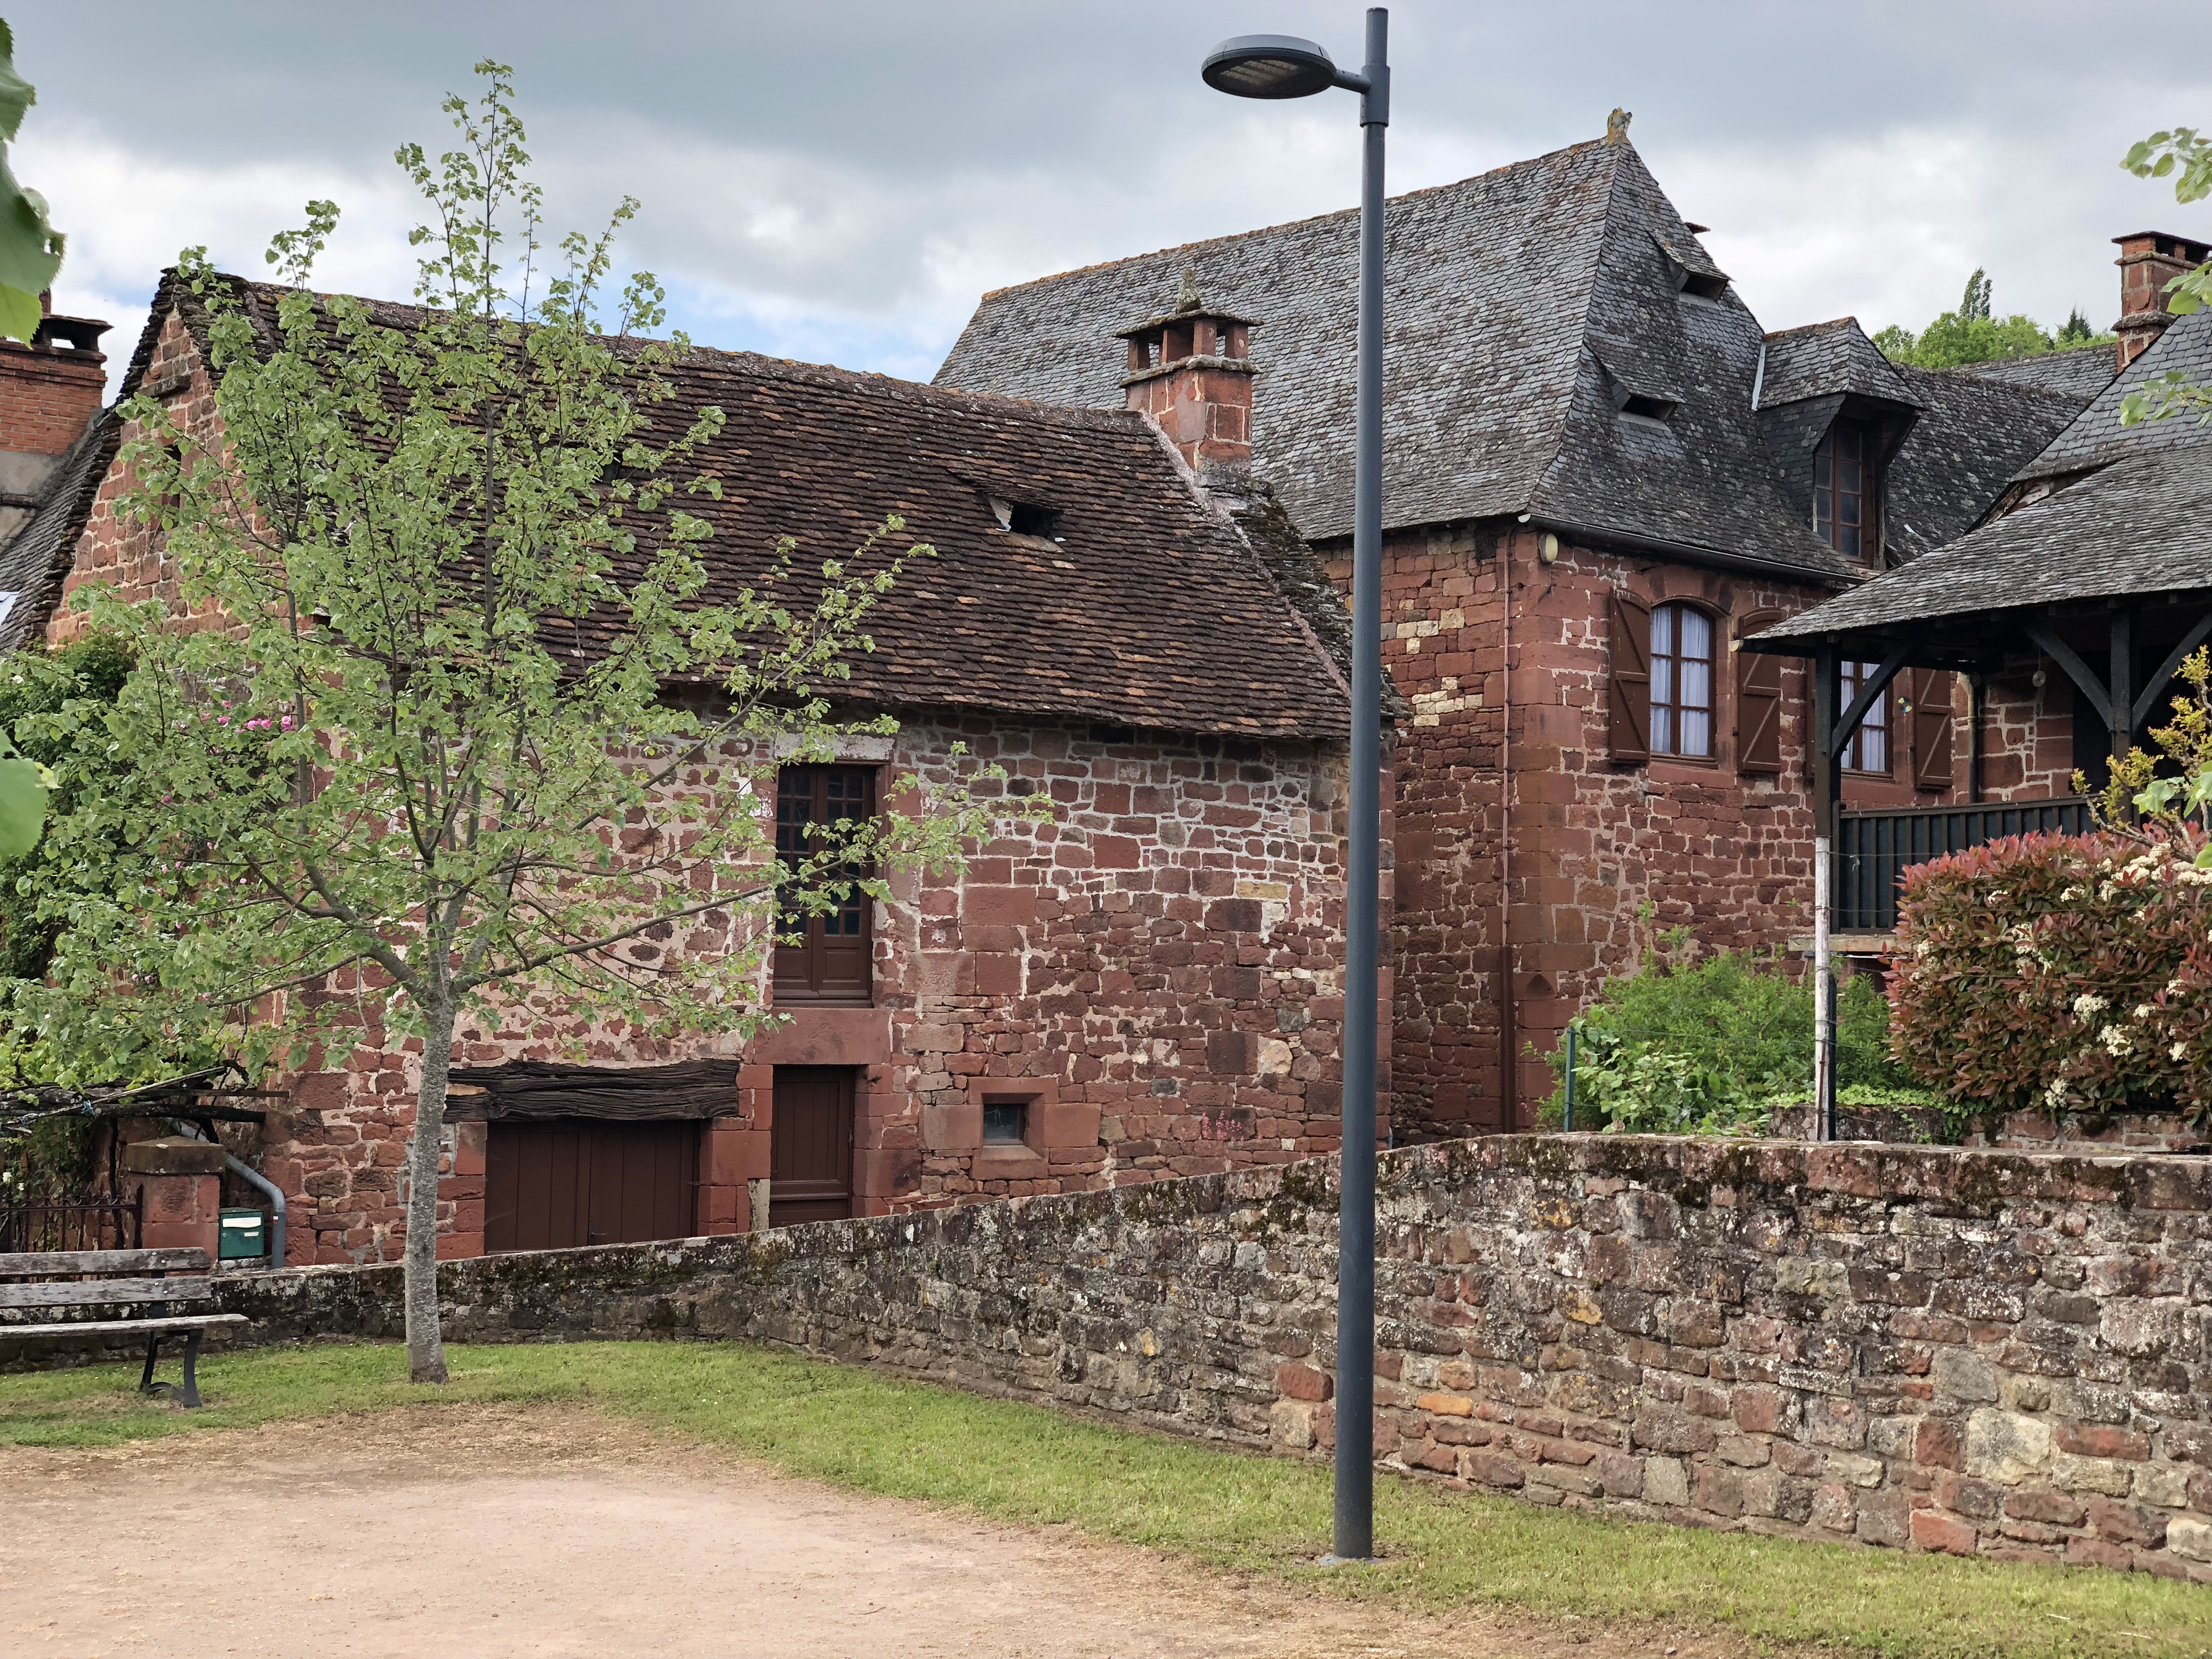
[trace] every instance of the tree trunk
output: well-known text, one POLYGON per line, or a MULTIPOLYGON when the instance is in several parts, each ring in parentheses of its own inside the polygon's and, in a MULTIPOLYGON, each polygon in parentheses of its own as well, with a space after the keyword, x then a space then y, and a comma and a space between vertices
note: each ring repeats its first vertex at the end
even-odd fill
POLYGON ((410 1381, 422 1383, 449 1381, 443 1350, 437 1286, 437 1212, 439 1178, 454 1015, 449 1004, 434 1011, 425 1043, 421 1087, 409 1151, 409 1183, 404 1261, 405 1332, 410 1381))

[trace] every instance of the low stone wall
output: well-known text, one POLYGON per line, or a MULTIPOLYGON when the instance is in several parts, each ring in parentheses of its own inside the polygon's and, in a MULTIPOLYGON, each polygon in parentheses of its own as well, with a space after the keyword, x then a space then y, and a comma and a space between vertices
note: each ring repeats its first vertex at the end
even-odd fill
MULTIPOLYGON (((1960 1145, 1966 1147, 2075 1152, 2179 1152, 2199 1154, 2212 1151, 2212 1129, 2193 1126, 2179 1112, 2045 1113, 2031 1111, 1980 1114, 1967 1121, 1962 1133, 1951 1127, 1942 1109, 1933 1106, 1854 1106, 1839 1103, 1836 1111, 1836 1140, 1850 1141, 1960 1145)), ((1779 1109, 1771 1115, 1770 1132, 1784 1139, 1815 1139, 1816 1108, 1807 1103, 1779 1109)))
MULTIPOLYGON (((1389 1465, 1557 1504, 1659 1521, 2212 1578, 2212 1161, 1556 1134, 1496 1138, 1397 1151, 1382 1159, 1376 1456, 1389 1465)), ((1260 1449, 1320 1457, 1333 1445, 1334 1194, 1327 1163, 717 1239, 489 1258, 443 1267, 450 1334, 471 1340, 631 1336, 745 1337, 1260 1449)), ((399 1270, 383 1267, 240 1276, 224 1292, 263 1339, 400 1334, 399 1270)))

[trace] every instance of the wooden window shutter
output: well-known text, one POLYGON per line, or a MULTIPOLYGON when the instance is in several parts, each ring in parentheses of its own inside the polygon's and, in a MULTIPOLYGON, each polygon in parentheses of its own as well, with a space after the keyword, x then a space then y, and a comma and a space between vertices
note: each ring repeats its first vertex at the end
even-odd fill
POLYGON ((1783 619, 1786 612, 1761 609, 1743 615, 1736 623, 1735 680, 1735 738, 1737 766, 1740 772, 1778 775, 1783 770, 1780 717, 1783 697, 1783 657, 1742 649, 1741 641, 1783 619))
POLYGON ((1650 757, 1650 608, 1618 588, 1611 589, 1608 605, 1608 675, 1607 702, 1609 754, 1616 761, 1643 762, 1650 757))
POLYGON ((1909 736, 1912 781, 1916 789, 1948 790, 1953 783, 1952 743, 1954 675, 1949 671, 1912 670, 1907 679, 1911 706, 1909 736))

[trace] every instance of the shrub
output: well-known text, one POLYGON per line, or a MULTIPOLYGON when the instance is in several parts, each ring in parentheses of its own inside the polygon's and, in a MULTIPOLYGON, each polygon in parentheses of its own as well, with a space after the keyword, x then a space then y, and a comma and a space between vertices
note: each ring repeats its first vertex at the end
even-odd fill
MULTIPOLYGON (((1693 966, 1675 963, 1672 951, 1648 955, 1637 973, 1613 979, 1581 1018, 1576 1074, 1577 1123, 1650 1133, 1759 1133, 1771 1105, 1809 1098, 1814 1048, 1814 1005, 1809 976, 1793 976, 1780 959, 1723 951, 1693 966)), ((1888 1054, 1887 1004, 1871 976, 1854 976, 1838 994, 1838 1082, 1860 1088, 1895 1091, 1907 1081, 1888 1054)), ((1564 1113, 1564 1089, 1551 1102, 1553 1121, 1564 1113)), ((1553 1055, 1553 1068, 1564 1077, 1564 1049, 1553 1055)))
POLYGON ((2212 870, 2192 864, 2203 835, 2187 828, 2148 837, 2108 834, 2012 837, 1934 860, 1907 872, 1899 902, 1899 939, 1906 952, 1890 976, 1895 1054, 1960 1110, 2109 1110, 2124 1107, 2180 1107, 2202 1123, 2212 1107, 2212 870))

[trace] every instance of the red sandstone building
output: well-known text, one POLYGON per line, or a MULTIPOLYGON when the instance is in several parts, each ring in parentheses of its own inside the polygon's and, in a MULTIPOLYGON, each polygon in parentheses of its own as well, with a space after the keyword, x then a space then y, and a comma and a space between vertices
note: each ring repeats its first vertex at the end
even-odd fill
MULTIPOLYGON (((987 295, 932 388, 731 354, 696 352, 684 391, 728 412, 718 559, 793 533, 805 553, 839 553, 888 510, 941 551, 891 595, 854 689, 902 721, 899 737, 778 781, 779 810, 798 820, 867 799, 888 769, 942 769, 956 740, 1055 801, 1056 817, 980 848, 960 884, 860 907, 778 957, 763 998, 789 1022, 756 1041, 648 1052, 614 1043, 579 1068, 498 1031, 470 1035, 448 1208, 451 1253, 663 1236, 1125 1182, 1307 1155, 1335 1146, 1349 551, 1354 215, 1340 214, 1071 272, 987 295)), ((2040 459, 2095 440, 2118 364, 2103 349, 1932 374, 1891 365, 1850 319, 1768 334, 1626 143, 1592 143, 1391 203, 1385 656, 1394 680, 1395 906, 1385 1054, 1397 1133, 1435 1136, 1522 1123, 1548 1081, 1537 1059, 1584 997, 1666 929, 1686 925, 1708 945, 1781 946, 1808 927, 1813 815, 1802 665, 1741 641, 1959 537, 2050 483, 2040 459)), ((1912 672, 1880 700, 1844 757, 1845 846, 1931 823, 1984 833, 1984 802, 2062 817, 2071 769, 2100 764, 2106 734, 2033 651, 1912 672)), ((0 347, 0 445, 25 522, 0 549, 1 646, 68 635, 67 589, 98 579, 150 593, 173 579, 161 547, 115 519, 117 421, 99 412, 98 325, 56 320, 34 348, 0 347)), ((414 1059, 368 1044, 349 1071, 295 1079, 259 1154, 292 1199, 293 1261, 392 1259, 414 1059)), ((193 319, 165 289, 125 380, 202 422, 213 413, 193 319)), ((2124 356, 2158 337, 2160 283, 2207 250, 2149 235, 2124 239, 2124 356)), ((1861 860, 1873 927, 1887 868, 1861 860)))
MULTIPOLYGON (((1341 609, 1318 575, 1292 583, 1279 550, 1257 551, 1142 414, 1046 406, 704 349, 679 370, 678 397, 723 408, 712 581, 742 581, 778 537, 795 536, 800 559, 842 556, 888 512, 932 546, 870 618, 876 651, 852 661, 854 702, 898 716, 896 737, 852 740, 833 766, 783 768, 772 789, 780 831, 866 810, 888 777, 948 773, 957 745, 1054 805, 1049 822, 1010 820, 950 886, 906 879, 887 906, 860 899, 776 952, 761 997, 782 1022, 758 1036, 666 1048, 599 1041, 590 1065, 556 1064, 544 1042, 495 1030, 464 1033, 446 1216, 448 1255, 671 1237, 1293 1160, 1336 1146, 1346 698, 1342 672, 1297 602, 1341 640, 1341 609)), ((97 325, 58 322, 33 346, 0 348, 7 388, 76 399, 68 420, 0 416, 38 509, 0 556, 0 586, 16 594, 5 641, 64 641, 82 623, 66 596, 88 582, 173 596, 176 574, 161 539, 118 515, 120 421, 100 410, 97 325)), ((343 1071, 280 1079, 290 1098, 270 1115, 257 1160, 288 1194, 293 1262, 394 1259, 401 1224, 400 1164, 419 1060, 371 1031, 343 1071)), ((204 442, 216 420, 196 303, 165 283, 121 388, 161 397, 204 442)))
MULTIPOLYGON (((1443 1135, 1524 1124, 1552 1082, 1541 1056, 1584 999, 1675 927, 1709 946, 1780 947, 1810 932, 1812 808, 1805 665, 1738 648, 1748 636, 1958 538, 2035 485, 2043 452, 2113 415, 2115 352, 2105 347, 1934 373, 1892 365, 1851 319, 1766 332, 1625 139, 1583 144, 1389 204, 1386 319, 1385 659, 1407 708, 1395 750, 1394 1111, 1401 1133, 1443 1135)), ((1152 409, 1255 533, 1304 539, 1348 587, 1356 213, 1345 212, 1094 266, 986 295, 937 381, 1082 406, 1152 409), (1188 403, 1168 406, 1155 355, 1123 355, 1121 319, 1146 316, 1180 292, 1186 319, 1158 342, 1169 360, 1189 351, 1188 403), (1233 375, 1208 368, 1212 319, 1234 319, 1233 375)), ((1902 848, 2080 819, 2069 774, 2104 766, 2105 727, 2032 650, 1908 672, 1880 696, 1842 758, 1845 922, 1863 935, 1882 929, 1902 848)), ((2122 362, 2159 337, 2164 280, 2207 256, 2203 245, 2150 234, 2123 238, 2122 362)), ((1877 665, 1844 661, 1844 701, 1877 665)))

